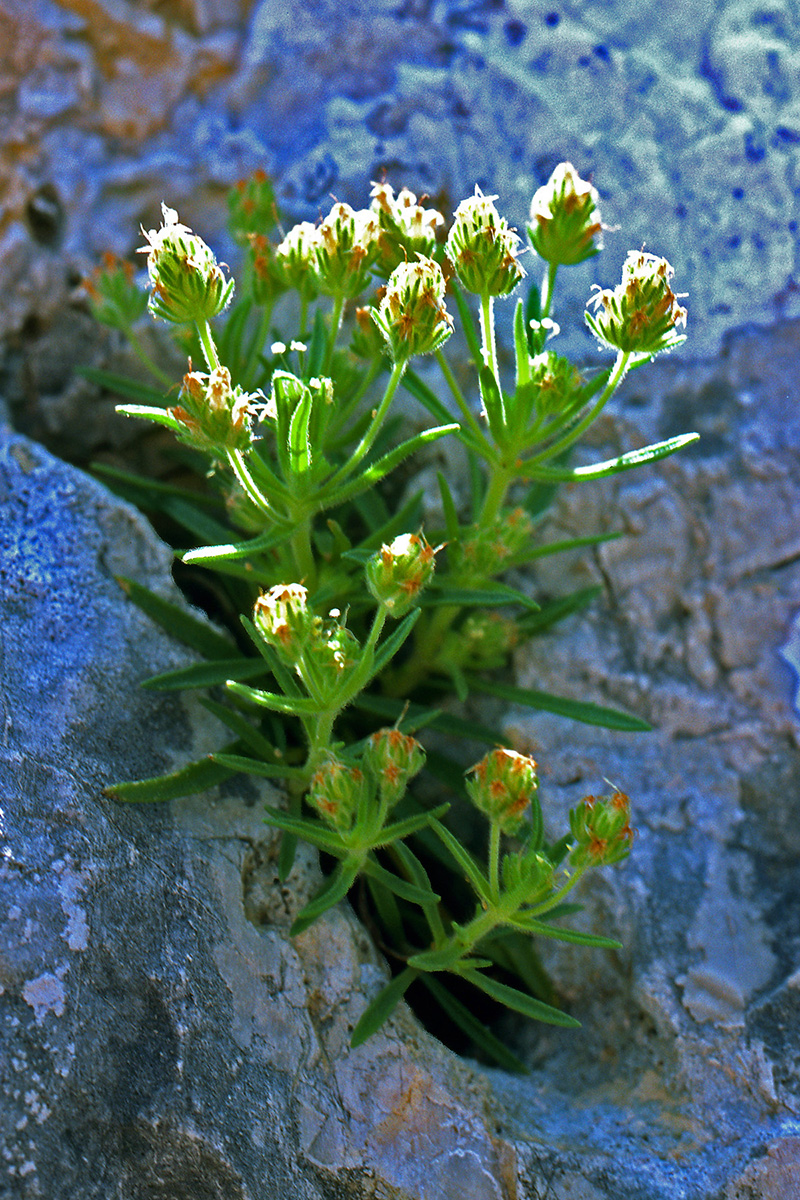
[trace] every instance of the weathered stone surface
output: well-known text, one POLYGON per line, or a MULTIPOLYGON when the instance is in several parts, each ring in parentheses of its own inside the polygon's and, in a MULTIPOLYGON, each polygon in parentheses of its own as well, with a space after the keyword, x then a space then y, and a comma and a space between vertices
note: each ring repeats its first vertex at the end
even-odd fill
POLYGON ((798 125, 798 14, 789 2, 695 3, 689 21, 681 6, 580 0, 535 8, 512 0, 407 0, 365 4, 309 0, 284 6, 268 0, 180 0, 142 5, 126 0, 2 0, 0 7, 0 81, 5 99, 0 137, 0 183, 5 198, 0 228, 0 284, 6 297, 0 331, 18 330, 29 315, 53 315, 63 302, 75 273, 107 249, 129 253, 137 244, 139 223, 154 224, 163 197, 212 239, 222 223, 221 189, 258 165, 276 174, 282 200, 294 217, 316 217, 331 195, 361 205, 368 182, 385 168, 391 181, 445 196, 454 206, 478 184, 500 198, 505 212, 521 228, 533 190, 563 157, 595 176, 609 225, 607 256, 569 273, 565 314, 578 327, 591 281, 614 283, 626 249, 643 244, 673 261, 681 289, 690 292, 695 352, 709 352, 731 326, 797 313, 798 125))

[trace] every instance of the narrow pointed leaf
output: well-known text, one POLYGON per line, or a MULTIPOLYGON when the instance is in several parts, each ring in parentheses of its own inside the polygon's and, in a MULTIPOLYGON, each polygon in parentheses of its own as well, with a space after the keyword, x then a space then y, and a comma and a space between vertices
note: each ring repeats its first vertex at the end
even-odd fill
POLYGON ((479 372, 479 382, 483 406, 489 427, 495 440, 499 444, 502 440, 506 432, 506 412, 505 403, 502 391, 498 385, 494 375, 488 366, 482 365, 479 372))
POLYGON ((462 972, 469 982, 505 1006, 535 1020, 568 1028, 580 1028, 580 1022, 558 1009, 477 971, 462 972))
POLYGON ((373 848, 380 848, 400 839, 405 839, 432 822, 445 815, 449 808, 449 804, 445 803, 429 811, 414 815, 386 826, 382 829, 373 844, 373 848))
POLYGON ((368 1006, 357 1023, 351 1037, 351 1046, 355 1048, 363 1043, 383 1025, 419 973, 407 967, 385 987, 368 1006))
POLYGON ((230 638, 215 630, 208 622, 192 615, 176 603, 164 599, 135 581, 121 576, 115 576, 116 580, 127 596, 144 612, 171 636, 209 659, 229 659, 234 648, 230 638))
POLYGON ((488 881, 474 857, 438 819, 432 819, 430 823, 435 832, 447 848, 452 857, 461 869, 481 899, 488 903, 492 897, 488 881))
POLYGON ((78 368, 79 374, 110 392, 135 400, 163 406, 164 398, 164 390, 144 384, 126 376, 86 366, 78 368))
POLYGON ((309 436, 309 425, 313 404, 313 396, 310 388, 304 387, 302 394, 292 414, 289 426, 289 460, 293 473, 299 475, 305 474, 310 470, 312 463, 312 453, 309 436))
POLYGON ((180 433, 183 429, 179 421, 163 408, 158 408, 142 405, 131 405, 116 406, 116 412, 122 415, 145 419, 170 428, 173 432, 180 433))
POLYGON ((520 298, 515 306, 514 323, 515 362, 516 370, 516 390, 528 383, 531 377, 530 368, 530 357, 525 325, 524 301, 520 298))
POLYGON ((303 697, 288 697, 258 689, 230 680, 227 684, 229 690, 234 694, 272 711, 298 716, 306 715, 315 716, 319 715, 319 705, 314 699, 303 697))
POLYGON ((432 581, 420 598, 420 606, 427 607, 445 605, 493 607, 515 604, 523 606, 530 610, 538 611, 539 606, 537 602, 513 587, 498 583, 489 588, 478 589, 456 587, 449 584, 446 578, 432 581))
POLYGON ((273 761, 276 756, 276 749, 260 731, 252 725, 251 721, 243 714, 204 696, 199 702, 238 736, 240 740, 265 761, 273 761))
POLYGON ((474 364, 479 367, 483 361, 480 339, 471 310, 460 287, 452 280, 450 286, 458 309, 464 335, 467 341, 474 364))
POLYGON ((110 798, 125 802, 140 803, 162 802, 197 793, 217 785, 232 776, 235 772, 214 762, 209 755, 172 772, 143 780, 117 783, 105 789, 104 794, 110 798))
POLYGON ((365 539, 360 542, 354 552, 364 552, 367 558, 384 543, 391 541, 396 534, 403 532, 420 524, 421 502, 424 492, 420 490, 413 494, 406 503, 379 528, 370 533, 365 539))
POLYGON ((357 478, 329 493, 323 490, 320 500, 327 506, 336 506, 354 498, 373 486, 393 470, 408 457, 429 443, 456 431, 460 428, 455 422, 424 431, 403 443, 379 459, 369 467, 357 478))
POLYGON ((341 863, 325 881, 315 897, 303 909, 295 920, 290 931, 290 936, 297 936, 328 910, 345 898, 358 873, 358 863, 341 863))
POLYGON ((185 552, 182 556, 183 563, 208 564, 214 564, 221 559, 233 560, 245 558, 265 551, 284 541, 286 537, 285 530, 278 531, 270 530, 246 541, 230 542, 207 546, 185 552))
POLYGON ((470 1038, 472 1042, 500 1067, 505 1070, 519 1074, 528 1074, 529 1070, 498 1038, 494 1036, 478 1018, 473 1015, 467 1007, 460 1002, 436 976, 429 973, 422 973, 419 977, 422 984, 427 988, 444 1011, 463 1032, 470 1038))
POLYGON ((188 667, 154 676, 143 682, 142 688, 155 691, 172 691, 213 686, 224 684, 229 680, 242 680, 254 678, 264 674, 264 664, 255 658, 240 657, 235 659, 217 660, 195 664, 188 667))
POLYGON ((301 817, 291 815, 268 806, 266 812, 265 823, 306 841, 320 849, 340 858, 345 854, 346 848, 340 835, 324 826, 319 822, 313 822, 301 817))
POLYGON ((519 477, 558 481, 577 481, 598 479, 632 469, 665 458, 698 441, 701 436, 697 433, 686 433, 642 448, 603 462, 575 468, 557 468, 542 466, 528 467, 523 463, 519 469, 519 477))
POLYGON ((409 636, 421 614, 421 610, 417 607, 407 614, 394 631, 377 649, 371 671, 370 679, 379 673, 391 660, 409 636))
POLYGON ((452 542, 458 541, 460 529, 456 507, 447 481, 441 472, 437 472, 437 479, 439 486, 445 518, 445 523, 448 539, 452 542))
POLYGON ((551 925, 536 918, 520 912, 509 921, 514 927, 536 935, 551 938, 569 943, 605 949, 623 949, 623 944, 615 939, 551 925))
POLYGON ((490 695, 531 708, 549 712, 588 724, 628 732, 648 732, 652 727, 640 718, 612 708, 590 702, 578 701, 544 692, 471 676, 469 682, 471 691, 490 695))
POLYGON ((400 878, 382 867, 373 858, 367 858, 362 867, 363 873, 379 882, 391 892, 405 900, 423 907, 432 902, 437 904, 442 898, 430 889, 423 889, 400 878))
POLYGON ((538 613, 526 615, 518 621, 518 628, 526 637, 543 632, 568 616, 585 608, 603 592, 601 584, 579 589, 561 598, 550 602, 542 607, 538 613))
POLYGON ((214 761, 238 773, 246 773, 260 777, 285 780, 291 778, 302 780, 308 777, 303 768, 289 766, 285 764, 265 761, 242 755, 216 753, 212 755, 214 761))

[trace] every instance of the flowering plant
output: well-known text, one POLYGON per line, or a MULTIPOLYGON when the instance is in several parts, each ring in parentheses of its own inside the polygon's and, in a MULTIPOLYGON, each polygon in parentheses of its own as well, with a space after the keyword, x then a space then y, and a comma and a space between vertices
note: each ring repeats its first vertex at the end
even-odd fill
MULTIPOLYGON (((587 323, 615 362, 586 375, 545 343, 557 330, 550 315, 558 270, 599 253, 601 228, 596 190, 564 163, 533 197, 529 237, 545 268, 544 283, 513 306, 514 371, 506 371, 495 342, 495 301, 514 293, 525 275, 519 236, 480 190, 460 204, 444 241, 445 218, 408 191, 377 183, 363 211, 338 202, 318 225, 299 223, 278 240, 271 183, 258 173, 230 195, 230 231, 243 250, 241 298, 233 302, 234 283, 208 246, 164 206, 162 227, 145 234, 150 313, 189 341, 190 362, 176 398, 96 371, 96 379, 136 400, 118 411, 168 427, 209 474, 206 494, 160 484, 147 501, 184 525, 203 544, 181 554, 182 562, 218 572, 227 605, 242 614, 236 642, 127 580, 128 594, 206 660, 148 681, 156 689, 224 686, 226 699, 205 702, 234 735, 222 750, 171 775, 110 788, 120 800, 155 801, 202 789, 241 771, 284 782, 287 806, 267 809, 266 822, 282 832, 280 875, 289 873, 298 837, 321 849, 335 865, 293 924, 295 935, 348 894, 358 879, 372 930, 399 970, 366 1009, 353 1034, 354 1045, 371 1035, 411 986, 422 987, 484 1052, 511 1069, 520 1065, 461 999, 464 983, 528 1017, 564 1025, 577 1023, 555 1004, 536 965, 530 934, 604 948, 619 943, 560 923, 577 907, 564 900, 586 871, 623 860, 632 842, 629 799, 622 793, 582 800, 557 840, 546 834, 534 759, 501 745, 501 734, 444 710, 443 696, 489 695, 617 729, 646 729, 634 716, 595 704, 516 687, 492 674, 507 667, 512 650, 591 601, 593 588, 541 605, 507 577, 544 555, 601 541, 599 534, 545 545, 536 537, 543 496, 563 481, 589 481, 663 458, 695 438, 692 433, 588 466, 570 466, 570 449, 605 407, 630 367, 680 343, 686 314, 670 287, 671 265, 651 254, 630 253, 617 288, 597 292, 587 323), (464 774, 434 748, 426 763, 481 813, 489 829, 483 853, 467 840, 444 802, 429 808, 409 786, 427 761, 418 733, 425 728, 484 740, 492 749, 464 774), (438 474, 441 519, 424 522, 424 496, 389 491, 397 468, 446 437, 460 441, 470 466, 469 503, 460 507, 444 474, 438 474), (453 301, 471 357, 481 408, 462 389, 442 349, 454 331, 453 301), (401 384, 435 422, 402 438, 391 404, 401 384), (419 355, 433 355, 442 374, 442 395, 410 366, 419 355)), ((147 356, 137 330, 145 305, 129 270, 107 260, 88 288, 98 318, 124 332, 162 385, 165 372, 147 356)), ((112 483, 139 500, 143 482, 115 470, 112 483)))

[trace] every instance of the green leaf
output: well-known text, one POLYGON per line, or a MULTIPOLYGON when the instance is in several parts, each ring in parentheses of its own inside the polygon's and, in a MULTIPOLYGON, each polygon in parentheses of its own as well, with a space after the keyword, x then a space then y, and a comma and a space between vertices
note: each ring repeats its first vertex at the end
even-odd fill
POLYGON ((122 415, 140 418, 168 427, 174 432, 183 433, 183 428, 178 420, 165 409, 141 405, 122 405, 116 407, 116 412, 122 415))
POLYGON ((359 871, 359 863, 351 861, 339 864, 333 873, 326 879, 314 898, 303 909, 293 923, 289 935, 293 937, 301 933, 323 914, 346 897, 359 871))
POLYGON ((346 852, 346 847, 340 835, 329 829, 320 822, 307 820, 302 817, 296 817, 271 807, 267 807, 265 821, 268 825, 278 828, 303 840, 341 859, 346 852))
POLYGON ((449 809, 449 804, 445 803, 431 810, 408 817, 384 827, 376 837, 372 846, 376 849, 388 845, 392 842, 408 837, 445 814, 449 809))
POLYGON ((297 475, 304 475, 312 468, 312 450, 309 434, 309 425, 313 404, 313 395, 309 387, 304 387, 292 414, 289 426, 288 448, 290 465, 293 473, 297 475))
POLYGON ((241 713, 206 697, 201 697, 200 704, 215 716, 238 736, 241 741, 264 760, 268 762, 276 758, 276 749, 260 731, 254 727, 248 718, 241 713))
POLYGON ((432 819, 430 823, 435 832, 447 848, 452 857, 461 869, 481 899, 489 903, 491 899, 491 893, 488 881, 474 857, 438 819, 432 819))
POLYGON ((605 949, 623 949, 623 944, 615 939, 551 925, 525 913, 519 913, 509 920, 514 927, 536 935, 551 938, 569 943, 605 949))
POLYGON ((445 518, 446 533, 450 542, 457 542, 459 537, 460 529, 456 507, 448 484, 442 472, 437 472, 437 479, 440 490, 445 518))
POLYGON ((178 641, 188 646, 209 659, 229 659, 233 648, 230 638, 217 631, 207 622, 186 612, 184 608, 173 602, 165 600, 147 588, 126 577, 114 576, 117 582, 128 597, 157 624, 178 641))
POLYGON ((460 428, 455 422, 424 431, 401 444, 368 467, 360 476, 329 493, 323 488, 318 501, 331 508, 352 499, 371 488, 407 458, 429 443, 456 431, 460 428))
POLYGON ((567 1014, 512 987, 476 971, 463 971, 464 977, 472 984, 503 1005, 535 1020, 568 1028, 580 1028, 580 1022, 567 1014))
POLYGON ((235 659, 217 660, 197 664, 151 677, 142 683, 142 688, 155 691, 173 691, 185 689, 207 687, 223 684, 232 679, 240 680, 253 678, 264 673, 264 664, 257 659, 240 657, 235 659))
POLYGON ((276 533, 274 529, 270 530, 246 541, 232 542, 204 547, 185 552, 182 556, 183 563, 207 564, 214 565, 221 559, 232 560, 246 558, 270 549, 285 540, 287 534, 283 529, 276 533))
POLYGON ((449 970, 454 968, 454 964, 459 964, 457 973, 461 974, 461 967, 465 972, 481 969, 491 965, 490 959, 470 957, 463 957, 465 953, 465 947, 457 942, 452 942, 444 947, 421 952, 412 956, 408 960, 409 965, 416 967, 421 970, 436 972, 449 970))
POLYGON ((306 715, 315 716, 319 715, 319 705, 317 701, 311 698, 303 697, 286 696, 253 688, 247 685, 229 681, 228 686, 229 691, 234 694, 272 711, 298 716, 306 715))
POLYGON ((206 790, 217 785, 232 776, 234 772, 213 761, 211 757, 207 756, 167 774, 138 781, 121 782, 104 789, 104 794, 110 798, 121 801, 135 803, 150 803, 167 801, 206 790))
POLYGON ((363 862, 362 873, 381 883, 391 892, 405 900, 423 907, 432 902, 437 903, 441 900, 440 896, 431 889, 426 890, 404 880, 382 867, 373 858, 368 858, 363 862))
POLYGON ((126 376, 87 366, 78 367, 79 374, 110 392, 136 400, 163 406, 164 396, 164 390, 153 387, 137 381, 126 376))
POLYGON ((221 753, 212 754, 214 761, 238 773, 245 773, 261 777, 285 780, 291 778, 302 780, 307 779, 307 774, 303 768, 289 766, 285 764, 265 761, 246 756, 221 753))
POLYGON ((421 982, 431 993, 436 1001, 452 1021, 470 1038, 472 1042, 500 1067, 510 1072, 520 1074, 529 1074, 528 1068, 461 1003, 436 976, 428 973, 422 973, 419 977, 421 982))
POLYGON ((519 470, 520 477, 559 481, 579 481, 606 477, 662 459, 699 440, 700 436, 696 431, 671 438, 596 464, 574 468, 557 468, 538 466, 529 468, 523 463, 519 470))
POLYGON ((531 377, 530 368, 530 358, 527 335, 523 300, 520 298, 515 306, 514 323, 515 362, 516 370, 516 390, 528 383, 531 377))
POLYGON ((507 420, 504 396, 491 369, 481 362, 479 370, 479 384, 484 410, 489 427, 496 442, 500 445, 507 432, 507 420))
POLYGON ((420 522, 421 499, 424 493, 420 490, 413 494, 403 506, 381 526, 372 532, 358 544, 357 551, 365 554, 365 558, 370 557, 373 552, 384 544, 391 541, 396 534, 418 526, 420 522))
POLYGON ((302 693, 299 685, 294 675, 281 663, 273 649, 262 637, 251 620, 242 614, 239 619, 241 623, 254 645, 268 666, 285 695, 302 697, 302 693))
POLYGON ((514 604, 523 606, 530 610, 538 611, 539 607, 538 603, 515 588, 498 583, 491 588, 479 589, 454 587, 445 578, 431 580, 428 589, 421 595, 419 603, 424 607, 445 605, 495 607, 514 604))
POLYGON ((504 564, 504 569, 521 566, 540 558, 589 546, 601 544, 625 536, 621 531, 610 531, 606 533, 601 533, 566 539, 540 545, 516 555, 510 556, 504 564))
POLYGON ((367 876, 366 881, 378 919, 386 931, 393 946, 398 949, 406 943, 406 936, 400 909, 393 894, 378 881, 367 876))
POLYGON ((575 590, 567 595, 543 605, 538 613, 526 615, 517 622, 519 631, 526 637, 543 632, 568 616, 585 608, 603 592, 601 584, 575 590))
POLYGON ((351 1046, 355 1048, 362 1044, 378 1030, 388 1018, 419 973, 407 967, 392 980, 370 1003, 358 1021, 351 1037, 351 1046))
POLYGON ((461 290, 455 280, 451 280, 450 285, 458 310, 464 334, 475 366, 480 367, 483 363, 483 357, 480 339, 474 320, 473 315, 461 290))
POLYGON ((471 691, 494 696, 524 706, 549 712, 588 724, 626 732, 648 732, 652 727, 640 718, 615 709, 590 702, 579 701, 532 689, 528 689, 472 676, 468 680, 471 691))
POLYGON ((517 977, 524 988, 533 995, 547 1003, 551 1003, 556 999, 553 986, 539 958, 530 935, 522 931, 508 927, 498 927, 487 937, 481 940, 478 947, 479 951, 491 958, 494 963, 505 971, 517 977))
MULTIPOLYGON (((426 724, 432 729, 451 735, 471 740, 480 739, 491 745, 502 744, 505 738, 502 733, 487 726, 446 713, 441 713, 430 720, 430 710, 419 705, 409 704, 406 711, 406 703, 400 700, 371 693, 362 693, 352 700, 353 706, 361 710, 392 721, 407 711, 408 720, 413 723, 420 714, 426 714, 426 724)), ((429 754, 427 766, 431 766, 433 755, 429 754)), ((414 728, 409 723, 408 728, 414 728)))
POLYGON ((322 371, 327 347, 327 332, 325 319, 321 308, 317 308, 315 313, 311 336, 309 341, 304 374, 307 379, 319 376, 322 371))
POLYGON ((386 638, 376 651, 370 675, 370 679, 378 674, 391 660, 409 636, 421 614, 421 610, 417 607, 407 614, 390 636, 386 638))

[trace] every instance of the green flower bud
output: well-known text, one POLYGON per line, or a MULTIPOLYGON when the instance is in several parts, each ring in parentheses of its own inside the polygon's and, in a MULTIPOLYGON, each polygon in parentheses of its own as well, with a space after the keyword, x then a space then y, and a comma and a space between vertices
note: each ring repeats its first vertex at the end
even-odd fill
POLYGON ((234 240, 241 245, 245 245, 253 235, 262 236, 276 225, 277 211, 274 191, 271 182, 263 170, 258 169, 248 178, 239 180, 229 193, 228 197, 229 217, 228 226, 234 240))
POLYGON ((416 602, 419 593, 432 576, 434 569, 434 551, 422 534, 401 534, 388 545, 384 545, 367 563, 365 568, 367 584, 370 592, 392 617, 398 618, 406 614, 416 602))
POLYGON ((499 613, 478 611, 467 616, 459 629, 450 631, 445 641, 444 654, 437 655, 437 664, 441 664, 445 655, 449 654, 458 666, 479 669, 491 669, 505 665, 509 654, 518 641, 518 629, 515 621, 499 613))
POLYGON ((557 416, 565 414, 575 402, 576 396, 583 384, 583 380, 577 368, 566 358, 551 351, 545 351, 530 360, 530 382, 525 386, 535 389, 534 413, 536 417, 557 416))
POLYGON ((571 163, 563 162, 556 167, 548 182, 536 191, 531 201, 529 236, 534 249, 544 260, 555 265, 575 265, 597 254, 602 248, 602 227, 598 207, 599 195, 591 184, 580 178, 571 163))
POLYGON ((319 243, 318 229, 309 222, 301 222, 292 227, 277 247, 276 257, 287 287, 297 291, 302 299, 311 300, 319 294, 319 287, 316 271, 316 254, 319 243))
POLYGON ((525 814, 539 787, 535 761, 531 758, 512 750, 499 748, 490 752, 467 773, 466 789, 473 802, 492 822, 498 824, 503 833, 515 833, 523 823, 525 814))
POLYGON ((338 610, 332 610, 331 619, 317 618, 314 624, 306 658, 306 670, 314 675, 320 690, 323 694, 333 696, 347 677, 358 666, 362 651, 359 641, 347 628, 338 621, 338 610))
POLYGON ((177 434, 179 440, 218 459, 223 458, 226 450, 247 451, 253 442, 250 421, 253 397, 238 387, 232 389, 230 374, 227 368, 219 367, 206 374, 190 371, 184 376, 178 404, 168 409, 169 414, 181 425, 181 432, 177 434))
POLYGON ((552 889, 554 877, 554 866, 543 853, 522 851, 514 854, 506 854, 503 859, 501 876, 504 892, 512 892, 524 888, 524 902, 530 904, 544 899, 552 889))
POLYGON ((454 571, 465 580, 488 579, 506 569, 517 555, 527 550, 533 537, 535 529, 533 520, 523 508, 505 509, 495 523, 487 527, 474 526, 475 532, 470 535, 467 531, 460 541, 449 550, 454 571))
POLYGON ((618 790, 609 797, 586 796, 575 809, 570 811, 570 827, 575 843, 570 853, 570 862, 574 868, 610 865, 628 857, 635 833, 630 825, 631 811, 629 797, 618 790))
POLYGON ((281 660, 288 665, 295 666, 303 655, 311 637, 317 620, 308 605, 308 593, 305 587, 298 583, 277 584, 259 597, 254 609, 254 624, 267 643, 276 649, 281 660))
POLYGON ((394 805, 403 795, 409 782, 424 766, 426 759, 424 749, 415 739, 395 728, 384 728, 372 733, 362 759, 365 765, 372 770, 377 779, 381 801, 389 806, 394 805))
POLYGON ((147 294, 134 282, 134 269, 131 263, 120 260, 114 254, 106 253, 103 257, 102 265, 93 272, 92 276, 83 281, 83 286, 87 294, 92 312, 96 319, 110 327, 126 331, 144 314, 148 303, 147 294))
POLYGON ((147 267, 152 290, 148 306, 155 317, 177 324, 183 324, 212 319, 225 309, 234 289, 233 279, 227 281, 210 247, 187 227, 179 222, 177 212, 162 203, 163 225, 159 230, 142 231, 149 244, 140 250, 148 255, 147 267))
POLYGON ((356 307, 355 312, 355 324, 350 344, 351 351, 358 357, 370 361, 384 352, 385 348, 384 339, 373 317, 373 309, 369 307, 356 307))
POLYGON ((318 228, 318 242, 316 252, 316 267, 319 289, 324 295, 341 296, 350 299, 360 294, 370 283, 372 266, 378 254, 379 222, 375 215, 368 210, 354 211, 348 204, 336 203, 318 228))
POLYGON ((363 773, 358 767, 345 765, 335 756, 331 754, 316 771, 312 777, 306 799, 326 823, 336 830, 343 833, 349 832, 368 784, 363 773))
POLYGON ((467 290, 479 295, 505 296, 509 294, 525 274, 517 256, 520 239, 518 235, 499 214, 493 202, 497 197, 484 196, 476 185, 474 195, 461 202, 455 213, 455 218, 446 242, 446 252, 460 281, 467 290))
POLYGON ((371 208, 378 218, 380 229, 377 268, 381 275, 388 277, 397 266, 406 261, 413 260, 416 255, 432 256, 437 240, 437 230, 444 225, 444 216, 434 208, 426 209, 419 203, 414 193, 404 187, 395 198, 393 188, 389 184, 373 182, 371 194, 371 208))
POLYGON ((673 269, 666 259, 641 251, 630 251, 624 264, 622 282, 613 290, 598 290, 588 303, 595 305, 596 315, 586 314, 586 322, 600 341, 613 349, 646 357, 672 348, 685 340, 685 335, 677 335, 677 326, 685 326, 687 314, 670 287, 673 269))
POLYGON ((435 352, 453 332, 453 320, 444 305, 445 283, 441 268, 433 259, 419 256, 416 262, 401 263, 392 273, 378 311, 373 310, 373 318, 381 331, 395 363, 403 362, 415 355, 435 352))

